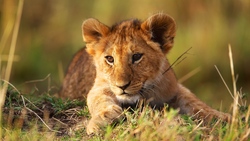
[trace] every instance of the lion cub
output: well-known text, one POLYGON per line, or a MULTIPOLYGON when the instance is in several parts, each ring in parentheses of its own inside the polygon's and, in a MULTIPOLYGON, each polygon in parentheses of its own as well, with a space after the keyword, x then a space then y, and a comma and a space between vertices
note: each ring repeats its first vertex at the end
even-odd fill
POLYGON ((191 115, 195 114, 197 118, 205 119, 218 118, 227 121, 231 119, 228 114, 220 112, 211 108, 201 101, 191 92, 183 86, 179 84, 173 70, 170 66, 170 64, 166 58, 166 55, 173 46, 176 29, 175 21, 170 16, 160 13, 154 15, 143 21, 135 19, 124 21, 109 27, 95 19, 91 18, 83 22, 82 29, 83 39, 86 44, 86 48, 80 50, 74 57, 69 67, 61 89, 60 96, 64 98, 86 98, 88 107, 92 118, 90 120, 87 126, 87 133, 90 134, 98 132, 99 128, 119 119, 123 112, 123 105, 133 105, 141 99, 147 100, 150 106, 158 108, 162 107, 167 104, 175 108, 179 108, 181 113, 191 115))

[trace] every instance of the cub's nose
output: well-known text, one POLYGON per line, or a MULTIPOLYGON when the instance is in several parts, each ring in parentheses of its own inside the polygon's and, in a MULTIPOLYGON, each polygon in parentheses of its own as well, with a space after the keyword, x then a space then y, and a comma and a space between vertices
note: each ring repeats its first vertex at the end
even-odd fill
POLYGON ((128 88, 129 84, 130 86, 131 81, 128 82, 128 83, 122 86, 120 85, 118 85, 116 86, 123 90, 126 90, 124 89, 128 88))

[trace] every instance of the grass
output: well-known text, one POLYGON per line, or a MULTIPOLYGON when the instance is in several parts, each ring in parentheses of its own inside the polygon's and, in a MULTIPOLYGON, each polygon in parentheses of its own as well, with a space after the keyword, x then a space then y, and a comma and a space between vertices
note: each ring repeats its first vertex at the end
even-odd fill
MULTIPOLYGON (((135 110, 131 109, 125 110, 126 119, 115 124, 105 127, 99 135, 88 136, 84 128, 90 116, 85 102, 76 100, 63 100, 49 93, 49 91, 41 95, 30 92, 29 95, 25 95, 17 89, 11 84, 9 82, 15 51, 15 47, 21 15, 23 0, 20 0, 19 6, 17 9, 17 19, 14 23, 10 23, 8 27, 12 27, 14 32, 11 34, 10 28, 6 28, 6 33, 1 40, 0 53, 2 56, 2 51, 7 39, 12 35, 6 67, 0 58, 1 79, 0 86, 0 120, 1 124, 0 131, 0 138, 3 140, 30 140, 34 141, 39 140, 90 140, 94 141, 107 140, 130 140, 134 141, 141 140, 211 140, 249 140, 250 128, 249 129, 250 123, 249 117, 250 113, 250 109, 248 105, 244 104, 244 94, 236 89, 236 78, 235 78, 231 48, 229 48, 229 54, 232 76, 233 88, 233 92, 229 91, 234 100, 232 104, 232 110, 233 120, 229 123, 224 123, 220 121, 214 121, 208 124, 203 124, 203 121, 195 121, 190 117, 183 115, 177 115, 178 111, 173 109, 160 111, 154 110, 149 107, 141 107, 135 110)), ((167 109, 168 107, 163 108, 167 109)))

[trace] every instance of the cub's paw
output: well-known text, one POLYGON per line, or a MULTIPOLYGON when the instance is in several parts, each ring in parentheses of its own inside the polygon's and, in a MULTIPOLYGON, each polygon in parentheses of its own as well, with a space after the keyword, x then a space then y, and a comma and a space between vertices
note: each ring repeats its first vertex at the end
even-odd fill
POLYGON ((98 115, 100 116, 102 120, 107 122, 107 124, 110 124, 123 118, 123 111, 121 107, 117 105, 111 105, 109 106, 102 111, 100 111, 98 115))
POLYGON ((96 134, 99 133, 101 127, 107 126, 107 125, 120 120, 123 118, 123 112, 122 108, 116 105, 110 105, 97 113, 93 113, 92 117, 87 126, 87 133, 88 135, 92 134, 96 134))
POLYGON ((97 125, 97 121, 96 121, 92 118, 89 122, 86 129, 88 135, 96 134, 99 133, 100 128, 98 124, 97 125))

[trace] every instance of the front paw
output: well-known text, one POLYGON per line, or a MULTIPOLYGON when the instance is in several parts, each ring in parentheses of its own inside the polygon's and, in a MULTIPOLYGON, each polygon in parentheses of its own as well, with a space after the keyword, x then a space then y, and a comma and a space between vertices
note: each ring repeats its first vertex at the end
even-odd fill
POLYGON ((88 135, 93 134, 97 134, 99 131, 101 127, 107 126, 107 125, 112 123, 116 121, 118 121, 123 118, 123 114, 122 108, 116 105, 111 105, 109 106, 95 114, 94 112, 92 116, 92 117, 87 126, 87 133, 88 135))
POLYGON ((87 130, 86 130, 88 135, 96 134, 99 133, 100 128, 98 124, 97 125, 97 121, 96 121, 92 118, 89 122, 87 126, 87 130))

